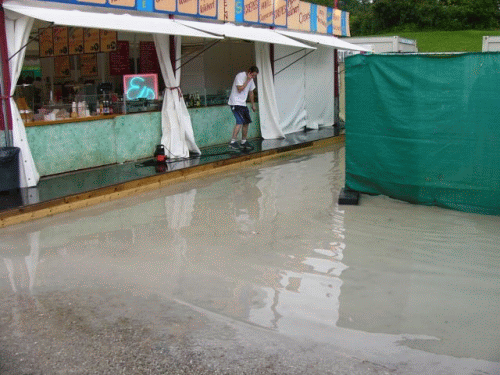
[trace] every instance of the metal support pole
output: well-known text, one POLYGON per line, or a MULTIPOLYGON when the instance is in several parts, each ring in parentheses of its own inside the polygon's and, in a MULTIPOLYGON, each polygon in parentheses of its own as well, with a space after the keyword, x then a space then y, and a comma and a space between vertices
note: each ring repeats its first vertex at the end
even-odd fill
POLYGON ((11 146, 13 145, 12 132, 12 113, 10 103, 10 96, 11 84, 9 67, 8 54, 5 20, 5 13, 2 5, 4 0, 0 0, 0 46, 1 62, 0 60, 2 78, 1 93, 0 91, 1 99, 1 125, 0 129, 5 131, 6 145, 11 146))
POLYGON ((272 72, 273 78, 274 80, 275 66, 275 53, 274 44, 270 44, 270 59, 272 72))
MULTIPOLYGON (((177 58, 176 53, 175 38, 173 35, 169 35, 169 48, 171 64, 172 64, 172 69, 174 73, 174 77, 176 73, 176 66, 177 58)), ((170 19, 174 19, 174 17, 171 13, 169 16, 170 19)))
MULTIPOLYGON (((338 50, 334 48, 334 106, 334 124, 335 134, 338 134, 340 127, 340 120, 339 113, 340 109, 339 98, 339 77, 338 54, 338 50)), ((338 0, 334 0, 334 9, 338 9, 338 0)))
POLYGON ((340 127, 340 120, 339 113, 340 109, 339 98, 339 73, 338 54, 338 50, 334 48, 334 126, 336 127, 340 127))

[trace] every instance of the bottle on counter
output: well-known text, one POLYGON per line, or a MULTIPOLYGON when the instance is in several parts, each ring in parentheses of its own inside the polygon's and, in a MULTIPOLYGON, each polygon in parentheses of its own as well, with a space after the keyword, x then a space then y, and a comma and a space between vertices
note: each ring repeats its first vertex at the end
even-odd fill
POLYGON ((77 108, 77 104, 74 100, 72 103, 71 117, 72 118, 77 118, 78 116, 77 108))

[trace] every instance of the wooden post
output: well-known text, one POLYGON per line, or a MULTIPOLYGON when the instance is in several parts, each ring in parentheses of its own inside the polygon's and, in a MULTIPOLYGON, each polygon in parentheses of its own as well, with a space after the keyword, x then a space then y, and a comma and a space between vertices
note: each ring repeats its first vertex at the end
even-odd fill
POLYGON ((0 62, 2 78, 3 83, 1 93, 0 91, 1 101, 0 107, 1 125, 0 130, 6 131, 6 145, 11 146, 13 142, 11 134, 12 130, 12 113, 10 103, 10 97, 11 85, 9 64, 5 20, 5 14, 3 6, 3 0, 0 0, 0 36, 1 60, 0 62))
MULTIPOLYGON (((334 128, 340 128, 340 120, 339 113, 340 109, 339 98, 339 80, 338 57, 338 50, 334 48, 334 57, 333 55, 334 61, 334 128)), ((338 0, 335 0, 334 7, 336 10, 338 5, 338 0)))

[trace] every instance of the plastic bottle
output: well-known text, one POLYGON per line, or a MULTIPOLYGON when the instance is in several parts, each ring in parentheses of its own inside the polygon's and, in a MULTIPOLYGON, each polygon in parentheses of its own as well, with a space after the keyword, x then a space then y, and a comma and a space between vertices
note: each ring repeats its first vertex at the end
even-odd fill
POLYGON ((78 117, 77 108, 77 103, 74 101, 73 100, 72 105, 71 118, 74 118, 78 117))

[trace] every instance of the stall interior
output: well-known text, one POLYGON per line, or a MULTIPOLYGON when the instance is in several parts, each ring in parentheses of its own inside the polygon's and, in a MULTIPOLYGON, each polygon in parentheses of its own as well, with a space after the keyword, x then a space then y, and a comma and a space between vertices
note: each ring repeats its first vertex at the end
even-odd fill
MULTIPOLYGON (((56 26, 36 20, 31 35, 32 42, 28 44, 23 69, 14 96, 22 117, 25 123, 65 120, 119 114, 160 111, 165 87, 157 57, 152 35, 62 26, 56 26)), ((233 40, 224 40, 206 49, 213 41, 184 37, 182 41, 181 76, 181 90, 188 107, 226 105, 235 74, 254 64, 255 58, 253 43, 233 40)))

